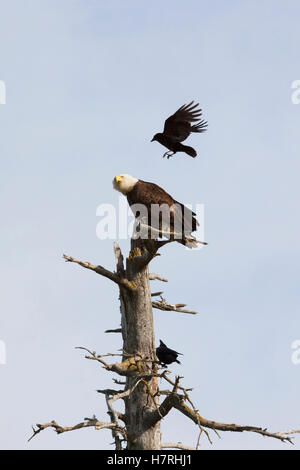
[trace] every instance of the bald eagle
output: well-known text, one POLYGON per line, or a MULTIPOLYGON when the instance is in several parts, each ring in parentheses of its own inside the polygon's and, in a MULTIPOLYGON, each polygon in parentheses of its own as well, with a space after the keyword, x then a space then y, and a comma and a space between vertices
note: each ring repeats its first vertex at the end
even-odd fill
POLYGON ((174 199, 163 189, 156 184, 140 180, 128 174, 116 175, 113 181, 113 188, 127 197, 128 202, 136 218, 142 227, 146 229, 139 238, 149 238, 149 229, 151 229, 151 238, 160 238, 165 237, 178 242, 190 248, 197 248, 197 240, 191 235, 197 228, 198 223, 195 217, 195 213, 174 199))

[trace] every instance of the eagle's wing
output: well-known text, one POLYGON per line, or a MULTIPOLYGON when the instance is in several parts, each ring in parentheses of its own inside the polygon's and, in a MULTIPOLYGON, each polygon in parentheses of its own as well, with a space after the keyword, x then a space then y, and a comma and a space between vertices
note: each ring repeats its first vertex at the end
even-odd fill
POLYGON ((152 230, 157 232, 158 236, 160 232, 165 236, 172 234, 176 236, 176 232, 180 240, 183 231, 187 236, 196 230, 198 223, 195 218, 196 214, 191 210, 182 204, 176 201, 163 189, 156 184, 140 180, 137 184, 135 189, 127 196, 130 206, 134 206, 136 204, 143 204, 148 210, 147 216, 139 219, 146 226, 151 224, 152 230), (161 218, 160 213, 154 211, 159 206, 165 205, 166 213, 163 212, 162 219, 161 218), (149 214, 151 214, 151 217, 149 221, 149 214))
POLYGON ((181 232, 183 231, 185 235, 189 235, 197 229, 198 222, 195 217, 196 215, 194 212, 182 204, 177 202, 176 201, 171 210, 173 210, 174 229, 174 233, 181 232))
POLYGON ((156 184, 140 180, 135 187, 127 196, 130 206, 133 207, 140 204, 148 210, 144 217, 139 216, 139 220, 145 228, 150 226, 153 230, 153 234, 159 236, 162 227, 168 235, 170 232, 170 226, 168 214, 170 214, 169 207, 173 205, 175 201, 165 190, 156 184), (167 222, 161 225, 160 215, 157 206, 164 207, 167 213, 163 219, 167 222))
MULTIPOLYGON (((196 109, 199 105, 198 103, 194 104, 194 101, 189 103, 182 106, 172 115, 166 120, 163 133, 175 142, 181 142, 185 140, 189 135, 191 131, 191 123, 198 121, 202 114, 202 110, 200 108, 196 109)), ((196 126, 201 125, 205 124, 201 120, 200 123, 196 126)))

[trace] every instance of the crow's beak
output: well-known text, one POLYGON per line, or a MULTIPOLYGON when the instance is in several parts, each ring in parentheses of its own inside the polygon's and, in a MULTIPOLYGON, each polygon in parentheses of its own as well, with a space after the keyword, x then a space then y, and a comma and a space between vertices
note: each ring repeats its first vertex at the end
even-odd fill
POLYGON ((152 142, 155 140, 154 137, 153 137, 151 141, 152 142))

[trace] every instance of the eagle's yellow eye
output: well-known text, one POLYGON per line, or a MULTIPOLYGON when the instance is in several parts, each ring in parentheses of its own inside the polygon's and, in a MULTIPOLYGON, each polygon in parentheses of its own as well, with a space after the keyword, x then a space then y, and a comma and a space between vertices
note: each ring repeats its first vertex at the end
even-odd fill
POLYGON ((120 175, 118 175, 115 177, 115 181, 118 183, 121 182, 122 178, 120 175))

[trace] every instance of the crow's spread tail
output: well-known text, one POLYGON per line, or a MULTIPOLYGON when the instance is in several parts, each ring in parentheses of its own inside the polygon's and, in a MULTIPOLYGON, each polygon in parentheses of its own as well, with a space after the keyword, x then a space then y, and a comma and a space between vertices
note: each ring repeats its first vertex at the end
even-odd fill
POLYGON ((194 158, 197 156, 196 150, 192 148, 192 147, 184 145, 181 145, 181 150, 179 150, 188 154, 188 155, 194 158))

